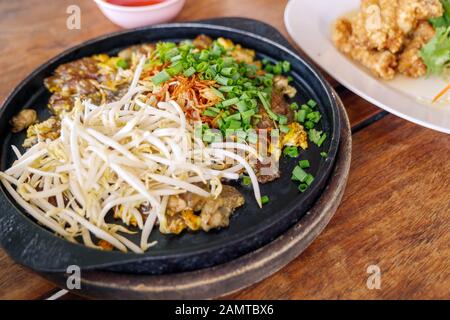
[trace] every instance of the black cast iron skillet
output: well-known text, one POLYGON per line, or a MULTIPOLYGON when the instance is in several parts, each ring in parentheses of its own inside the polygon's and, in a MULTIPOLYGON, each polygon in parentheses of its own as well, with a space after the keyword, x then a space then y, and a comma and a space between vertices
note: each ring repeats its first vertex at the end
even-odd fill
POLYGON ((0 112, 1 170, 5 170, 15 159, 10 147, 13 143, 18 146, 23 142, 24 134, 10 134, 8 120, 23 107, 34 107, 42 120, 49 116, 46 106, 49 95, 42 82, 61 64, 83 57, 98 53, 115 53, 120 49, 134 44, 164 40, 176 41, 195 38, 199 34, 206 34, 214 38, 225 37, 255 50, 260 58, 291 61, 294 86, 299 90, 296 101, 303 104, 311 98, 317 101, 323 116, 320 130, 326 131, 329 137, 321 149, 311 144, 309 149, 302 153, 301 159, 309 159, 313 167, 309 170, 316 178, 306 193, 298 192, 296 184, 291 181, 291 173, 298 159, 282 159, 280 166, 282 178, 261 187, 262 195, 270 195, 270 202, 261 209, 257 207, 252 190, 236 185, 246 198, 246 205, 238 210, 231 220, 229 228, 205 233, 186 232, 177 236, 161 235, 157 230, 152 233, 150 241, 157 240, 158 244, 144 254, 101 251, 88 248, 80 244, 74 244, 58 237, 35 222, 10 197, 2 186, 0 194, 0 244, 15 261, 39 272, 65 272, 69 265, 77 265, 86 270, 99 269, 130 273, 160 274, 200 269, 226 262, 258 248, 279 236, 305 214, 325 187, 333 166, 339 143, 339 111, 329 85, 317 71, 303 59, 288 49, 268 39, 255 34, 231 28, 209 24, 189 23, 179 23, 149 27, 107 35, 84 43, 66 51, 44 64, 27 77, 10 95, 5 102, 0 112), (325 159, 319 155, 322 151, 329 155, 325 159))

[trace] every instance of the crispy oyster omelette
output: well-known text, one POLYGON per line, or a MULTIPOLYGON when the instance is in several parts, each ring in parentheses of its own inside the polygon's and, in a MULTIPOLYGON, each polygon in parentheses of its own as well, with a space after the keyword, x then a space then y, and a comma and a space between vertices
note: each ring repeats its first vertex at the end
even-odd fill
MULTIPOLYGON (((289 62, 274 62, 256 59, 255 52, 223 38, 214 40, 203 34, 192 40, 135 45, 121 51, 115 56, 100 54, 60 65, 50 77, 45 80, 45 85, 52 94, 47 104, 52 116, 44 121, 38 121, 35 110, 26 109, 10 120, 13 132, 26 131, 25 154, 12 147, 18 158, 9 169, 0 173, 0 179, 13 198, 37 221, 70 241, 83 241, 87 246, 105 250, 114 248, 125 251, 143 252, 153 245, 148 239, 154 225, 159 225, 160 233, 179 234, 184 230, 203 231, 227 227, 232 213, 244 204, 244 198, 236 188, 221 182, 242 179, 241 185, 252 187, 256 201, 260 207, 269 201, 269 196, 260 194, 259 183, 267 183, 280 177, 279 166, 271 167, 283 155, 295 158, 311 142, 320 147, 326 139, 326 133, 316 130, 322 118, 315 101, 311 100, 301 106, 287 101, 298 93, 291 83, 289 62), (141 232, 141 242, 139 247, 121 234, 141 232), (269 137, 261 138, 259 132, 268 131, 269 137), (227 137, 226 142, 216 139, 218 134, 227 137), (264 155, 260 152, 264 147, 269 151, 264 155)), ((310 163, 303 159, 293 172, 292 179, 300 184, 299 190, 304 193, 315 178, 306 172, 310 163)))

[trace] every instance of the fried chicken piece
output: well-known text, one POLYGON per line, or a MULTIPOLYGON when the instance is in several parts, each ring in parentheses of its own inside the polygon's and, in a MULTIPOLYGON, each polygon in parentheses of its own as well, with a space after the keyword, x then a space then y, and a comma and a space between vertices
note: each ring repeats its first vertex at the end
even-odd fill
POLYGON ((426 21, 424 21, 419 24, 417 28, 414 32, 412 36, 408 41, 404 50, 400 56, 399 59, 398 71, 403 74, 410 77, 417 78, 425 75, 427 71, 427 68, 421 57, 419 55, 420 49, 434 37, 435 31, 433 27, 426 21))
POLYGON ((396 19, 398 8, 398 0, 363 0, 361 3, 361 9, 356 17, 353 26, 353 32, 359 44, 363 45, 369 49, 384 50, 386 49, 393 53, 398 52, 402 47, 404 39, 404 35, 397 25, 396 19))
POLYGON ((339 19, 336 24, 333 31, 333 40, 339 50, 346 54, 366 67, 369 68, 372 73, 378 77, 386 80, 390 80, 395 76, 397 64, 396 56, 388 50, 378 51, 369 49, 359 44, 353 37, 353 31, 351 22, 346 19, 339 19))
POLYGON ((443 7, 440 0, 362 0, 361 4, 361 8, 353 23, 353 33, 357 42, 368 49, 384 50, 388 50, 393 53, 400 52, 407 39, 408 35, 415 29, 420 21, 436 17, 442 16, 443 12, 443 7))
POLYGON ((408 34, 414 30, 417 26, 420 20, 427 20, 431 18, 436 18, 442 16, 444 13, 444 9, 442 4, 440 0, 395 0, 398 1, 397 24, 404 34, 408 34))

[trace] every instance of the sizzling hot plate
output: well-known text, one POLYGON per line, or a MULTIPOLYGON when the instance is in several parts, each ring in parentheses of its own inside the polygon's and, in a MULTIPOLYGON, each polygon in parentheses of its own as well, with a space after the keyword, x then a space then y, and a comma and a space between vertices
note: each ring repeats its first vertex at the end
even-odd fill
POLYGON ((295 101, 303 104, 311 98, 318 101, 323 117, 320 130, 325 130, 329 137, 320 150, 312 143, 307 151, 302 152, 302 159, 308 159, 312 165, 310 172, 315 176, 314 184, 302 195, 297 189, 297 185, 291 181, 291 173, 297 161, 293 159, 282 159, 280 166, 282 174, 280 180, 261 186, 262 195, 270 195, 270 202, 261 209, 256 205, 252 190, 236 185, 246 198, 246 204, 235 213, 231 220, 229 228, 205 233, 186 232, 177 236, 162 235, 155 229, 149 241, 157 240, 158 244, 142 255, 115 251, 108 252, 88 248, 80 244, 74 244, 62 239, 40 226, 15 203, 2 187, 0 194, 0 243, 14 260, 39 272, 65 272, 69 265, 77 265, 86 270, 101 269, 132 273, 160 274, 198 269, 223 263, 256 249, 276 238, 301 218, 313 204, 315 200, 325 187, 333 166, 339 143, 339 111, 329 86, 320 74, 304 60, 291 51, 272 41, 254 34, 222 26, 193 23, 180 23, 149 27, 107 35, 87 42, 68 50, 44 64, 27 77, 11 94, 5 102, 0 114, 1 170, 5 170, 15 160, 10 145, 20 146, 25 134, 10 134, 8 120, 23 107, 31 107, 38 110, 40 120, 48 117, 46 104, 50 96, 43 84, 43 80, 50 75, 61 64, 98 53, 115 53, 120 49, 134 44, 164 40, 176 41, 195 38, 199 34, 206 34, 214 38, 226 37, 249 48, 255 49, 260 58, 291 61, 294 84, 299 92, 295 101), (324 160, 319 154, 324 150, 329 156, 324 160))

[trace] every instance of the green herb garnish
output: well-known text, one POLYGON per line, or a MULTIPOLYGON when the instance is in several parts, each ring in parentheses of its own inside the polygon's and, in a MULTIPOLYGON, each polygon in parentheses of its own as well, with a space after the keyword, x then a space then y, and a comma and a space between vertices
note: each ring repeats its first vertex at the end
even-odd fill
POLYGON ((118 61, 117 59, 116 66, 121 68, 124 69, 128 69, 129 66, 127 61, 123 59, 119 59, 118 61))
POLYGON ((242 175, 242 185, 245 186, 250 186, 252 184, 251 179, 250 177, 244 175, 243 177, 242 175))
POLYGON ((266 195, 261 197, 261 201, 262 205, 264 205, 268 203, 269 203, 270 200, 268 196, 266 195))
POLYGON ((288 156, 292 158, 295 158, 299 156, 299 151, 297 147, 293 146, 286 146, 283 151, 283 155, 288 156))

